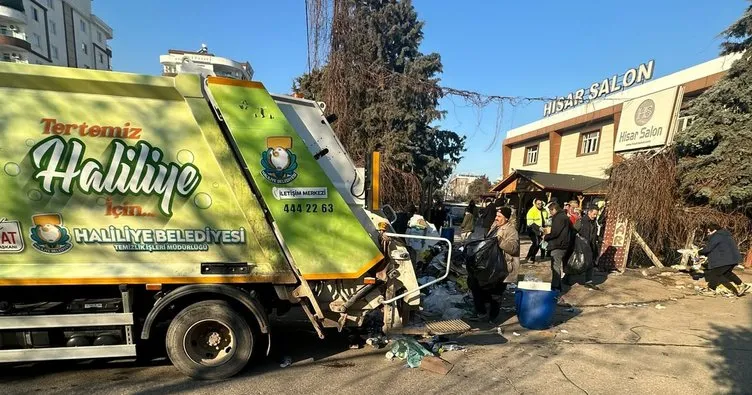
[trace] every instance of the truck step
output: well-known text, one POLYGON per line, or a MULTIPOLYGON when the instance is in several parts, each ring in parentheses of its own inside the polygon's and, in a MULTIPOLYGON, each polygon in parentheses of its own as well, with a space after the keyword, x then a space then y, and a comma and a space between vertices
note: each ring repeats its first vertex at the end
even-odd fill
POLYGON ((22 349, 0 350, 0 363, 19 362, 32 362, 52 360, 65 360, 84 359, 105 358, 136 357, 136 349, 135 345, 109 345, 107 346, 66 347, 27 349, 22 349))
POLYGON ((0 317, 0 326, 3 330, 26 329, 58 328, 77 327, 113 326, 128 325, 133 325, 133 317, 132 313, 103 313, 99 314, 77 314, 55 315, 19 316, 4 316, 0 317))
POLYGON ((457 319, 455 320, 447 320, 429 321, 419 325, 393 329, 390 333, 409 335, 415 335, 436 336, 461 334, 470 331, 471 327, 464 321, 457 319))

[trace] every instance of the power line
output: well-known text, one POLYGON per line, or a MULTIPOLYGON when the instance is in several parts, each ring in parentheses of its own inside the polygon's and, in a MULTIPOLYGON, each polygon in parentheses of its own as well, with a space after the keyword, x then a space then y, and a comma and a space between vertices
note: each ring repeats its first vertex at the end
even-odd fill
POLYGON ((310 34, 309 11, 308 0, 304 0, 305 6, 305 13, 306 31, 307 53, 307 58, 308 72, 311 73, 312 66, 311 61, 311 45, 310 34))

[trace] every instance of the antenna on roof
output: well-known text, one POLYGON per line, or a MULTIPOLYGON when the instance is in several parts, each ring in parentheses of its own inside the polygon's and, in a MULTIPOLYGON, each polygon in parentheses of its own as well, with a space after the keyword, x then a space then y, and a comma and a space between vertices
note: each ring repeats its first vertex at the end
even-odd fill
POLYGON ((201 49, 197 53, 204 54, 208 53, 208 49, 207 45, 202 43, 201 45, 201 49))

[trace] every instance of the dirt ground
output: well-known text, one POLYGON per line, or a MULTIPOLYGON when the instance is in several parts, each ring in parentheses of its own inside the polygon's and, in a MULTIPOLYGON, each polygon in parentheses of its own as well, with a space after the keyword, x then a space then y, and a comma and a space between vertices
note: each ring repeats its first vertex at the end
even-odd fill
MULTIPOLYGON (((597 277, 602 291, 590 290, 580 286, 573 287, 564 298, 574 307, 558 307, 554 328, 542 331, 526 330, 519 326, 513 311, 506 310, 501 326, 480 325, 456 339, 467 350, 447 352, 441 356, 455 365, 447 376, 405 367, 404 362, 384 359, 385 349, 364 348, 350 351, 346 337, 331 332, 323 342, 307 327, 275 327, 274 356, 256 361, 238 377, 219 382, 197 382, 184 377, 166 362, 148 366, 139 366, 132 362, 49 363, 3 368, 0 374, 0 384, 5 394, 37 393, 54 394, 84 393, 141 394, 189 393, 255 394, 288 393, 324 394, 357 392, 362 394, 401 393, 425 393, 596 394, 657 393, 675 394, 752 393, 752 374, 748 368, 752 357, 752 295, 741 298, 696 296, 693 280, 687 274, 673 273, 662 275, 656 270, 630 270, 623 274, 597 277), (279 360, 284 354, 294 361, 288 368, 280 368, 279 360)), ((547 265, 525 265, 524 270, 544 274, 547 265)), ((740 273, 747 282, 752 281, 752 274, 740 273)))

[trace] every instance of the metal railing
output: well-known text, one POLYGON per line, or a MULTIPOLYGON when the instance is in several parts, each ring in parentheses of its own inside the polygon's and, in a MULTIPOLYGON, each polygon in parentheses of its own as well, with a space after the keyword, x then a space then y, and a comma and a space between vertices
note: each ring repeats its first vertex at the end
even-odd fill
POLYGON ((421 290, 446 279, 449 275, 451 269, 452 243, 448 239, 440 237, 425 236, 390 233, 385 233, 386 236, 398 238, 408 238, 424 240, 431 240, 440 242, 444 242, 447 244, 446 269, 445 273, 440 277, 432 281, 426 283, 413 290, 406 291, 399 295, 387 300, 381 301, 382 304, 389 304, 406 296, 420 291, 421 290))
POLYGON ((3 27, 0 27, 0 35, 4 36, 11 37, 27 41, 27 36, 24 32, 11 30, 11 29, 3 27))
POLYGON ((13 59, 15 58, 7 59, 3 58, 5 57, 0 57, 0 62, 21 63, 19 64, 29 64, 29 61, 25 59, 13 59))

